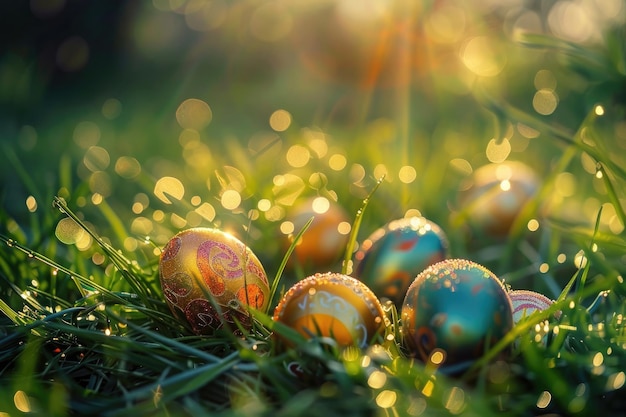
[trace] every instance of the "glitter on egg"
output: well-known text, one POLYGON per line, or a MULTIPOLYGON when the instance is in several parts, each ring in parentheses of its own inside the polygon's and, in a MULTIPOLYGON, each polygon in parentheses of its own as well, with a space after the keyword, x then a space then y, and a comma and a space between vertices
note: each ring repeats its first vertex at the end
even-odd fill
POLYGON ((246 307, 264 310, 269 302, 269 286, 266 274, 256 255, 244 244, 234 236, 216 229, 204 228, 192 228, 179 233, 166 244, 159 259, 159 277, 165 299, 173 314, 182 321, 189 323, 195 334, 210 334, 223 327, 233 330, 237 328, 236 321, 245 328, 250 328, 251 322, 246 307))
POLYGON ((273 320, 293 328, 303 336, 308 339, 312 337, 328 337, 334 339, 342 347, 355 346, 363 349, 384 332, 388 320, 379 301, 372 291, 364 284, 358 280, 349 276, 338 273, 327 272, 315 274, 304 279, 295 284, 287 291, 274 311, 273 320))
POLYGON ((377 230, 365 240, 355 255, 356 261, 354 276, 361 280, 379 296, 392 300, 396 306, 400 306, 408 288, 415 277, 428 266, 448 258, 449 254, 449 246, 447 238, 442 229, 435 223, 423 217, 416 216, 392 221, 383 227, 377 230))
POLYGON ((449 259, 430 266, 416 277, 408 290, 401 309, 402 333, 404 344, 411 354, 427 364, 433 351, 443 351, 445 359, 439 368, 444 372, 449 373, 457 373, 465 370, 489 348, 503 338, 513 325, 512 307, 510 299, 501 281, 488 269, 472 261, 461 259, 449 259))

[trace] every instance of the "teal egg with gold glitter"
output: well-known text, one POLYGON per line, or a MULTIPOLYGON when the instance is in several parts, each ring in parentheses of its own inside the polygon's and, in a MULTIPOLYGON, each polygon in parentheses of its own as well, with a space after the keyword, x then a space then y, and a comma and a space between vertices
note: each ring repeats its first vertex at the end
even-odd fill
POLYGON ((416 276, 428 266, 443 260, 449 257, 449 246, 447 238, 441 227, 424 217, 414 216, 392 221, 376 231, 363 241, 355 256, 355 266, 353 275, 365 283, 378 297, 390 299, 399 308, 409 286, 416 276))
POLYGON ((404 345, 412 355, 427 364, 437 366, 442 372, 451 373, 462 372, 506 335, 513 327, 512 303, 503 284, 497 276, 483 266, 465 259, 449 259, 430 266, 418 275, 409 287, 401 309, 402 336, 404 345))

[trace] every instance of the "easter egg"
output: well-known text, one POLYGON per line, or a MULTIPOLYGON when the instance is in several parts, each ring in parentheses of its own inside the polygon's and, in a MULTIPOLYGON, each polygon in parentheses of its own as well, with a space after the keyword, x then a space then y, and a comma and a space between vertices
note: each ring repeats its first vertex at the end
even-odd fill
POLYGON ((179 233, 166 244, 159 259, 159 274, 161 286, 167 303, 175 316, 188 323, 195 334, 209 334, 223 327, 233 330, 237 328, 235 321, 239 322, 244 328, 250 328, 251 324, 247 307, 262 310, 266 308, 269 302, 269 286, 266 274, 260 262, 251 249, 235 237, 218 229, 204 228, 192 228, 179 233))
POLYGON ((369 288, 359 280, 343 274, 329 272, 314 274, 293 285, 284 295, 274 311, 273 320, 281 323, 295 330, 308 339, 315 337, 326 337, 334 339, 340 347, 356 346, 363 349, 378 336, 382 334, 388 321, 379 300, 369 288))
POLYGON ((501 281, 488 269, 472 261, 461 259, 448 259, 432 265, 419 274, 409 287, 401 309, 402 336, 404 344, 411 354, 428 364, 436 364, 442 372, 455 373, 465 370, 489 348, 499 341, 513 326, 512 308, 511 301, 501 281))
POLYGON ((513 312, 513 320, 515 324, 524 318, 529 316, 536 311, 544 311, 554 302, 544 295, 530 290, 513 290, 508 293, 512 303, 513 312))
MULTIPOLYGON (((344 209, 338 204, 323 197, 319 197, 306 200, 293 208, 286 219, 293 224, 293 237, 313 218, 312 222, 297 242, 292 256, 299 265, 321 267, 330 265, 340 259, 344 252, 349 238, 349 218, 344 209)), ((285 247, 292 243, 292 239, 285 240, 285 247)))
POLYGON ((377 296, 391 299, 399 309, 409 286, 416 276, 428 266, 448 258, 448 240, 441 228, 433 222, 423 217, 411 217, 392 221, 383 227, 377 230, 364 241, 355 255, 355 263, 354 276, 364 282, 377 296))
POLYGON ((458 203, 461 211, 461 215, 465 217, 468 225, 475 231, 495 237, 507 235, 512 225, 523 208, 538 191, 540 182, 535 172, 526 164, 516 161, 506 161, 504 162, 485 165, 475 170, 471 176, 461 184, 458 194, 458 203))

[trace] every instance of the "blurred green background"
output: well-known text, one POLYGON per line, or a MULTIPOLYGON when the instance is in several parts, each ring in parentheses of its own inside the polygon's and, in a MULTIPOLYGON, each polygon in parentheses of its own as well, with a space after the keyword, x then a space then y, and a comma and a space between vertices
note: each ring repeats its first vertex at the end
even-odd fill
MULTIPOLYGON (((451 237, 454 255, 469 254, 463 223, 454 222, 459 184, 481 165, 506 160, 521 160, 545 179, 554 173, 539 214, 590 228, 603 204, 602 228, 615 235, 625 228, 596 171, 595 161, 582 151, 555 173, 567 144, 558 135, 537 127, 553 126, 571 139, 599 104, 607 121, 594 126, 601 132, 604 149, 615 165, 625 163, 626 128, 622 120, 624 99, 623 26, 626 11, 623 1, 355 1, 229 1, 157 0, 150 2, 35 0, 4 3, 1 16, 4 35, 0 63, 0 138, 3 150, 1 202, 15 223, 25 230, 35 214, 50 210, 53 195, 65 197, 97 231, 113 240, 114 246, 134 251, 146 234, 160 246, 178 229, 211 223, 248 237, 270 271, 275 270, 285 248, 280 243, 292 205, 305 197, 320 196, 339 201, 352 219, 378 179, 385 177, 365 215, 362 236, 413 209, 441 225, 451 237), (101 217, 104 203, 118 215, 126 232, 114 237, 101 217), (510 118, 511 108, 522 113, 528 124, 510 118)), ((54 229, 61 240, 75 243, 75 235, 54 229)), ((498 270, 493 255, 485 254, 485 263, 498 270)))

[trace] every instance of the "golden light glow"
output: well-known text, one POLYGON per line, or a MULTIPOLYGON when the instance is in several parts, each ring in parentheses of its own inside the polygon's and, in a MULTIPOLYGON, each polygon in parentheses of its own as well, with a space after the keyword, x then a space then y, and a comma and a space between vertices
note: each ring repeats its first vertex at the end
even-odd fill
POLYGON ((136 239, 132 237, 126 237, 124 240, 123 245, 125 250, 129 252, 132 252, 136 250, 138 246, 138 243, 136 239))
POLYGON ((390 390, 384 390, 379 393, 376 397, 376 404, 381 408, 389 408, 394 406, 397 400, 397 392, 390 390))
POLYGON ((133 234, 147 236, 152 232, 153 228, 153 224, 151 220, 145 217, 137 217, 132 221, 130 229, 133 234))
POLYGON ((329 159, 328 163, 330 168, 335 171, 340 171, 345 168, 347 164, 347 160, 345 156, 342 154, 333 154, 329 159))
POLYGON ((601 116, 604 115, 604 109, 601 105, 597 105, 594 109, 594 111, 597 116, 601 116))
POLYGON ((348 235, 351 231, 352 227, 350 223, 348 222, 340 222, 337 227, 337 230, 340 234, 344 235, 348 235))
POLYGON ((536 112, 542 115, 549 115, 553 113, 556 109, 559 101, 557 94, 553 90, 545 89, 540 89, 534 95, 532 104, 536 112))
POLYGON ((85 232, 83 228, 71 218, 63 218, 58 222, 55 231, 56 238, 60 241, 65 244, 75 244, 82 236, 85 232))
POLYGON ((607 389, 610 390, 616 390, 621 389, 624 385, 626 381, 626 375, 624 371, 620 371, 609 376, 607 380, 607 389))
POLYGON ((574 195, 576 191, 576 185, 577 181, 574 175, 568 172, 559 173, 555 179, 555 184, 554 189, 560 196, 564 197, 568 197, 574 195))
POLYGON ((434 365, 436 366, 440 366, 445 360, 446 354, 445 356, 445 351, 444 351, 440 349, 435 349, 431 354, 429 358, 430 362, 434 365))
POLYGON ((196 212, 205 219, 210 222, 214 220, 215 219, 216 213, 215 208, 210 203, 206 202, 205 202, 195 209, 196 212))
POLYGON ((360 182, 365 178, 366 174, 365 168, 360 164, 353 164, 350 169, 350 180, 352 183, 356 183, 360 182))
POLYGON ((537 130, 521 123, 517 123, 517 129, 520 134, 526 138, 531 139, 537 138, 540 134, 541 133, 537 130))
POLYGON ((201 138, 200 134, 197 130, 189 129, 183 129, 180 133, 178 139, 179 143, 183 148, 187 148, 188 145, 195 145, 199 142, 201 138))
POLYGON ((241 203, 242 199, 240 193, 235 190, 225 190, 221 197, 221 203, 224 208, 229 210, 233 210, 237 208, 241 203))
POLYGON ((37 202, 35 198, 31 195, 27 197, 26 202, 26 206, 29 212, 35 212, 37 209, 37 202))
POLYGON ((593 357, 592 361, 592 365, 595 367, 597 367, 601 366, 604 362, 604 357, 602 353, 601 352, 597 352, 593 357))
POLYGON ((101 147, 95 146, 90 146, 86 152, 83 158, 83 163, 90 171, 94 172, 101 171, 107 169, 110 163, 110 158, 109 154, 107 150, 101 147))
POLYGON ((368 378, 367 382, 368 386, 374 389, 378 389, 382 388, 385 384, 387 380, 387 377, 385 373, 377 370, 372 372, 368 378))
POLYGON ((508 157, 511 151, 511 147, 510 143, 508 139, 504 138, 499 142, 495 139, 491 139, 488 144, 486 150, 486 155, 489 161, 493 163, 499 163, 505 161, 508 157))
POLYGON ((291 115, 288 111, 281 109, 274 111, 270 117, 269 121, 270 127, 274 130, 278 132, 282 132, 288 129, 291 124, 292 119, 291 115))
POLYGON ((564 39, 576 42, 583 42, 588 40, 593 37, 599 36, 598 28, 594 28, 594 23, 591 17, 593 11, 590 4, 582 4, 577 2, 563 1, 557 1, 548 13, 548 25, 555 35, 564 39))
POLYGON ((574 261, 574 265, 578 268, 581 269, 585 267, 587 263, 587 258, 582 250, 575 255, 574 261))
POLYGON ((110 177, 108 173, 103 171, 96 171, 89 176, 88 181, 89 187, 92 193, 97 194, 102 197, 107 197, 111 195, 113 190, 110 177))
POLYGON ((310 153, 308 148, 304 146, 300 145, 292 145, 288 150, 286 156, 287 161, 292 167, 297 168, 305 167, 308 163, 310 158, 310 153))
POLYGON ((177 228, 181 229, 185 228, 187 224, 185 218, 182 217, 177 214, 173 213, 170 216, 170 220, 173 226, 177 228))
POLYGON ((455 158, 451 160, 450 159, 449 165, 459 173, 463 175, 468 176, 473 172, 473 169, 471 165, 467 160, 460 158, 455 158))
POLYGON ((265 218, 269 221, 274 222, 282 220, 285 216, 285 210, 283 207, 277 205, 271 206, 270 209, 265 212, 265 218))
POLYGON ((199 99, 193 98, 189 98, 182 102, 176 111, 176 120, 183 129, 187 129, 200 130, 207 126, 212 121, 212 111, 207 103, 199 99))
POLYGON ((383 164, 377 164, 374 168, 373 174, 375 178, 380 178, 384 176, 386 180, 391 180, 387 167, 383 164))
POLYGON ((262 199, 258 201, 257 206, 260 211, 264 212, 268 211, 271 207, 271 201, 267 199, 262 199))
POLYGON ((32 410, 29 397, 24 391, 19 390, 15 392, 13 398, 15 407, 20 411, 24 413, 30 413, 32 410))
POLYGON ((275 197, 275 203, 283 205, 290 206, 297 200, 301 193, 305 190, 306 186, 303 180, 299 176, 292 174, 286 174, 284 175, 278 175, 273 178, 274 185, 272 188, 272 192, 275 197))
POLYGON ((318 158, 322 158, 327 155, 328 149, 328 145, 325 134, 323 132, 311 129, 303 129, 303 135, 307 138, 309 147, 314 154, 318 158))
POLYGON ((184 186, 180 180, 174 177, 166 176, 159 179, 156 183, 154 188, 154 192, 155 196, 163 202, 167 204, 173 204, 169 197, 171 197, 177 200, 181 200, 185 194, 185 190, 184 186))
POLYGON ((430 13, 425 23, 425 31, 433 41, 440 43, 453 43, 461 40, 465 30, 467 21, 467 17, 463 9, 453 4, 443 3, 430 13))
POLYGON ((91 196, 91 204, 93 204, 95 206, 101 204, 104 199, 100 193, 94 192, 91 196))
POLYGON ((137 177, 141 172, 141 166, 138 160, 132 157, 127 156, 123 156, 118 158, 115 164, 115 172, 122 177, 127 179, 131 179, 137 177))
POLYGON ((407 165, 400 168, 398 175, 399 180, 405 184, 409 184, 415 181, 417 177, 417 172, 414 167, 410 166, 407 165))
POLYGON ((464 390, 458 387, 452 387, 449 392, 448 397, 445 404, 445 408, 449 410, 453 414, 458 414, 462 412, 465 407, 465 395, 464 390))
POLYGON ((552 397, 551 393, 548 391, 543 391, 539 396, 539 397, 536 404, 537 407, 543 409, 547 407, 550 404, 552 397))
POLYGON ((476 75, 486 77, 492 77, 497 75, 503 70, 506 63, 506 54, 499 50, 495 43, 486 36, 477 36, 466 41, 461 51, 461 59, 465 66, 476 75))
POLYGON ((432 395, 435 385, 433 381, 432 380, 428 380, 430 381, 427 381, 421 391, 424 396, 429 397, 432 395))
POLYGON ((323 214, 327 212, 329 210, 330 206, 330 202, 327 198, 323 197, 318 197, 313 200, 312 205, 312 209, 315 213, 319 214, 323 214))
POLYGON ((293 222, 289 221, 285 221, 280 224, 280 230, 282 234, 288 235, 293 233, 295 229, 293 222))
POLYGON ((534 80, 534 85, 537 90, 541 90, 544 89, 550 91, 556 90, 557 82, 556 78, 552 72, 544 69, 545 70, 539 70, 536 74, 534 80))
POLYGON ((324 173, 318 172, 312 173, 309 177, 308 181, 311 187, 316 190, 320 190, 326 187, 328 183, 328 181, 327 177, 324 173))

